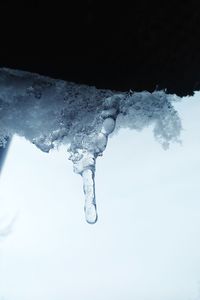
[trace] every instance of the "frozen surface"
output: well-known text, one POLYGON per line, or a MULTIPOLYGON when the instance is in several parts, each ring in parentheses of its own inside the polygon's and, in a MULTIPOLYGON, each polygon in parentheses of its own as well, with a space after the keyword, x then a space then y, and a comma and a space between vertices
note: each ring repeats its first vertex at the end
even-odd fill
POLYGON ((0 299, 5 300, 67 300, 123 300, 200 300, 200 203, 199 199, 200 191, 199 179, 200 175, 200 92, 193 97, 185 99, 175 105, 183 124, 183 130, 181 135, 182 145, 173 142, 165 152, 152 136, 152 127, 146 128, 140 132, 134 130, 124 129, 110 139, 105 154, 97 159, 96 190, 98 198, 98 221, 95 226, 88 226, 83 217, 81 182, 82 178, 71 171, 71 162, 66 159, 66 146, 61 146, 58 151, 52 151, 47 155, 19 136, 13 138, 3 172, 0 179, 0 232, 4 231, 12 218, 19 212, 9 237, 0 240, 0 299))
POLYGON ((173 102, 179 100, 178 96, 166 94, 164 91, 134 93, 131 91, 122 93, 108 90, 99 90, 94 87, 56 80, 35 74, 14 70, 4 69, 0 69, 0 145, 4 145, 7 138, 16 134, 25 138, 33 143, 44 152, 48 152, 59 145, 64 144, 70 153, 70 159, 73 163, 75 172, 83 177, 83 185, 85 196, 85 206, 86 220, 90 223, 95 223, 97 219, 95 192, 95 184, 94 180, 95 176, 96 158, 102 155, 107 145, 109 135, 115 130, 116 133, 120 128, 127 128, 139 130, 152 124, 155 138, 160 142, 165 149, 168 147, 171 141, 179 141, 179 136, 181 129, 181 122, 176 111, 173 106, 173 102))

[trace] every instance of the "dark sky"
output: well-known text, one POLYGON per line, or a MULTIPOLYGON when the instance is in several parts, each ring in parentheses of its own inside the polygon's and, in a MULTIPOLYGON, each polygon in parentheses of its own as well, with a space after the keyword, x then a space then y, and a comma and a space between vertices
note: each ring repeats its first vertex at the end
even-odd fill
POLYGON ((67 1, 65 6, 55 1, 51 4, 42 5, 40 1, 26 1, 26 4, 16 1, 14 5, 10 0, 0 4, 1 33, 0 66, 5 66, 27 70, 62 79, 93 85, 102 88, 109 88, 119 90, 147 90, 152 91, 156 88, 167 88, 169 92, 181 95, 191 94, 194 90, 200 88, 200 10, 197 1, 164 1, 156 3, 152 1, 131 1, 132 5, 127 5, 125 1, 117 1, 113 4, 109 1, 77 1, 67 1))
MULTIPOLYGON (((158 89, 166 88, 168 92, 180 95, 192 94, 194 90, 200 90, 200 14, 199 1, 147 1, 130 1, 131 5, 127 5, 126 1, 117 1, 113 2, 101 0, 79 1, 65 1, 65 6, 55 1, 45 5, 40 1, 28 1, 24 2, 8 0, 0 3, 0 67, 17 68, 79 83, 83 83, 101 88, 108 88, 122 91, 131 89, 135 91, 147 90, 151 91, 158 89)), ((0 149, 0 158, 2 153, 0 149)))

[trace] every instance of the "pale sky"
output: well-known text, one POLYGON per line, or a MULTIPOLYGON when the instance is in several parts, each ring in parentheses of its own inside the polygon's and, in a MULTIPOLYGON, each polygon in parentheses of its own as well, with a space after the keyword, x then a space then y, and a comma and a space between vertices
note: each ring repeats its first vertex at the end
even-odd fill
POLYGON ((0 180, 0 230, 17 214, 12 233, 6 238, 0 240, 0 300, 80 300, 84 299, 93 300, 196 300, 200 299, 200 171, 200 93, 176 105, 183 122, 182 145, 174 144, 165 152, 154 139, 151 128, 139 132, 122 129, 119 134, 110 139, 103 157, 97 159, 96 188, 99 221, 94 225, 90 225, 85 222, 83 207, 84 201, 81 177, 73 173, 71 162, 67 160, 67 155, 64 147, 49 154, 43 153, 30 143, 19 137, 14 137, 0 180))

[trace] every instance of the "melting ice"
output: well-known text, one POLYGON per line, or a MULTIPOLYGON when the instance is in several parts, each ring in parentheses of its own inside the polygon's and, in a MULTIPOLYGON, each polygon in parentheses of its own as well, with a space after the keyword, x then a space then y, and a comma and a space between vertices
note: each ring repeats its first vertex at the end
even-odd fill
POLYGON ((173 106, 173 102, 179 100, 178 96, 166 94, 164 91, 157 91, 150 93, 146 91, 142 92, 118 92, 109 90, 97 89, 93 87, 57 80, 27 72, 2 68, 0 71, 0 145, 5 145, 8 137, 11 137, 15 134, 24 137, 33 143, 41 150, 48 153, 51 149, 56 148, 61 144, 65 144, 67 150, 70 154, 69 158, 73 163, 74 172, 81 175, 83 179, 83 189, 85 197, 85 216, 88 223, 92 224, 97 221, 97 215, 95 189, 95 166, 97 157, 102 155, 107 145, 109 135, 115 131, 125 127, 133 129, 140 130, 147 126, 152 125, 155 138, 161 143, 164 148, 168 147, 171 141, 178 142, 181 129, 181 122, 179 117, 173 106))

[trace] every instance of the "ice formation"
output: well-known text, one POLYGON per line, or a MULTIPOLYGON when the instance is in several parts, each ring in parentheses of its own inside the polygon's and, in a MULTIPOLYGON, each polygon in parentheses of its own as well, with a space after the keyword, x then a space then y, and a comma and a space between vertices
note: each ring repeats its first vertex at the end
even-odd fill
POLYGON ((97 89, 93 87, 53 79, 40 75, 27 72, 2 68, 0 71, 0 145, 5 145, 8 137, 12 137, 15 134, 25 137, 43 151, 47 152, 63 143, 66 145, 70 155, 69 159, 73 162, 74 172, 81 175, 83 179, 83 186, 85 197, 85 214, 87 222, 92 224, 96 222, 97 218, 95 191, 95 163, 98 156, 102 155, 107 145, 109 135, 113 132, 125 127, 133 129, 140 130, 146 126, 153 125, 154 136, 166 149, 171 141, 179 141, 179 136, 181 129, 181 122, 178 115, 173 106, 173 102, 178 100, 178 96, 166 94, 164 91, 157 91, 150 93, 146 91, 142 92, 118 92, 109 90, 97 89))

